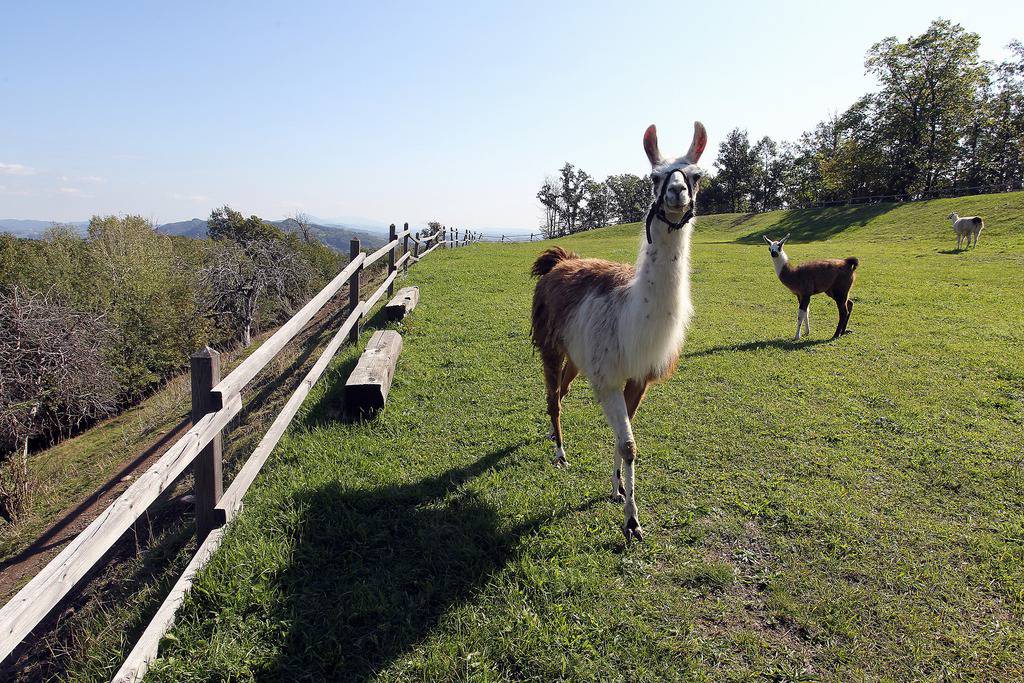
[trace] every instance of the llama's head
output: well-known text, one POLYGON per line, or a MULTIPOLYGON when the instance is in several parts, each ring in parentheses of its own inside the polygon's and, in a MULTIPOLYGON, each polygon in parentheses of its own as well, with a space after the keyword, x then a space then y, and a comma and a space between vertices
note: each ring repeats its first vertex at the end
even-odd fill
POLYGON ((774 259, 781 257, 785 258, 783 247, 784 243, 789 239, 790 235, 788 234, 778 241, 773 241, 766 235, 763 236, 764 240, 768 243, 769 247, 770 256, 774 259))
POLYGON ((651 173, 652 187, 655 200, 647 223, 648 231, 648 241, 650 242, 651 218, 656 216, 669 225, 669 231, 682 227, 695 213, 695 202, 702 174, 701 169, 696 165, 705 148, 707 141, 707 134, 703 125, 697 120, 694 125, 694 136, 687 154, 677 158, 667 158, 662 156, 658 143, 656 127, 652 124, 645 133, 643 141, 645 151, 652 167, 651 173))
POLYGON ((948 219, 949 219, 955 222, 955 221, 959 219, 959 215, 955 212, 953 212, 949 214, 948 219))

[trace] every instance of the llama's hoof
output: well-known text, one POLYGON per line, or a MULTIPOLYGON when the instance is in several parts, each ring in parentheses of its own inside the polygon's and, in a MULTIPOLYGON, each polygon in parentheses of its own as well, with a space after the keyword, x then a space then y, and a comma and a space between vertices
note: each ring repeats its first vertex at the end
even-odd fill
POLYGON ((611 502, 621 504, 625 502, 625 496, 623 492, 614 492, 610 494, 609 498, 611 502))
POLYGON ((627 544, 630 543, 634 539, 638 541, 643 541, 643 530, 635 518, 630 518, 623 527, 623 531, 627 544))
POLYGON ((555 468, 568 468, 569 464, 568 460, 563 456, 557 456, 551 461, 555 468))

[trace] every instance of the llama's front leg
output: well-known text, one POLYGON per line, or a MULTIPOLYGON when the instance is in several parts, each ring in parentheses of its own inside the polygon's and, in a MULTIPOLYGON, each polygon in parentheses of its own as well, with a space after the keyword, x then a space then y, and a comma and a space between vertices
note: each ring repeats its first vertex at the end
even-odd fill
POLYGON ((799 341, 801 337, 801 326, 807 326, 807 333, 809 334, 808 312, 809 308, 810 296, 801 296, 799 300, 799 304, 797 326, 795 341, 799 341))
POLYGON ((601 393, 601 401, 606 418, 616 435, 616 462, 621 461, 622 481, 624 492, 624 521, 623 532, 628 543, 633 539, 642 540, 643 531, 638 522, 636 505, 634 496, 636 448, 624 396, 619 389, 601 393))
POLYGON ((625 491, 622 484, 622 458, 620 450, 616 448, 614 456, 614 465, 612 475, 610 498, 612 502, 623 503, 625 500, 625 491))

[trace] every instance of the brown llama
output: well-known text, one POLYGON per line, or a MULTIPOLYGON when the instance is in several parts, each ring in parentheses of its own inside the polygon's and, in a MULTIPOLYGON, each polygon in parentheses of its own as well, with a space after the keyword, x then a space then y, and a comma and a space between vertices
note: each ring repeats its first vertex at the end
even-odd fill
POLYGON ((636 266, 590 258, 581 258, 556 246, 539 255, 531 271, 538 278, 532 307, 532 337, 543 364, 556 467, 567 465, 560 423, 561 400, 578 372, 587 377, 617 440, 611 486, 611 499, 624 504, 624 532, 627 542, 643 537, 634 497, 634 465, 637 451, 630 423, 651 382, 667 378, 674 371, 692 312, 689 288, 689 253, 695 204, 701 172, 696 165, 708 139, 703 125, 696 121, 693 140, 687 155, 669 160, 660 155, 655 126, 650 126, 644 135, 644 147, 652 167, 651 174, 655 198, 648 214, 636 266))
POLYGON ((767 236, 763 237, 769 245, 770 256, 780 281, 797 297, 799 304, 797 327, 795 339, 799 341, 801 337, 801 326, 805 327, 806 333, 810 334, 808 309, 811 297, 820 293, 825 293, 835 301, 839 312, 839 320, 833 339, 848 332, 847 327, 854 303, 848 298, 856 277, 855 271, 860 261, 855 257, 811 261, 793 267, 782 247, 789 238, 788 234, 779 241, 773 241, 767 236))

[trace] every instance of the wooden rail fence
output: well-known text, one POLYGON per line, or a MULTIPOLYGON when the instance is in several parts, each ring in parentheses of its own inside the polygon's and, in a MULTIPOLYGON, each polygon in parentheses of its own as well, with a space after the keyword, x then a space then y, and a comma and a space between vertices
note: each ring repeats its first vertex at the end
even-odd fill
POLYGON ((453 248, 479 241, 475 233, 442 227, 429 234, 413 233, 406 224, 400 232, 391 224, 388 244, 369 254, 361 251, 359 239, 350 240, 350 261, 339 274, 257 349, 224 378, 220 378, 220 354, 207 347, 191 357, 193 426, 55 557, 0 610, 0 661, 6 660, 24 640, 97 565, 118 540, 191 465, 193 473, 198 550, 113 679, 117 681, 136 681, 144 674, 197 572, 205 565, 224 537, 224 526, 240 512, 242 500, 301 405, 344 342, 357 340, 361 322, 386 293, 392 293, 397 275, 440 247, 453 248), (242 390, 347 283, 349 290, 348 315, 226 490, 223 490, 221 440, 222 431, 242 408, 242 390), (361 298, 362 275, 367 268, 382 258, 387 258, 387 276, 367 298, 361 298))

